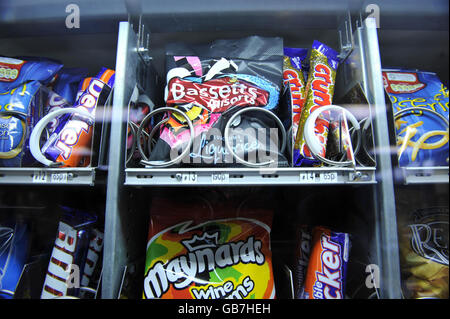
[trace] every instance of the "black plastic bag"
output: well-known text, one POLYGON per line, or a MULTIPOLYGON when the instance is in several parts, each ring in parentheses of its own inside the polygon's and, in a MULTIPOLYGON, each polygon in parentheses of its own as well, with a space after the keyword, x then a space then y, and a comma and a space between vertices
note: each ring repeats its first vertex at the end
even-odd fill
POLYGON ((198 45, 192 46, 181 43, 170 44, 166 51, 166 67, 167 73, 165 95, 166 106, 176 108, 188 116, 192 123, 195 134, 192 141, 188 123, 182 115, 176 112, 166 113, 159 131, 160 135, 148 159, 153 163, 163 163, 174 159, 192 142, 189 154, 182 159, 182 166, 226 166, 231 167, 263 162, 278 166, 288 166, 287 159, 279 152, 283 145, 283 126, 279 127, 279 119, 270 115, 276 115, 282 87, 283 43, 282 38, 269 38, 253 36, 235 40, 218 40, 208 45, 198 45), (249 107, 265 109, 264 113, 254 109, 238 115, 229 123, 234 113, 249 107), (225 127, 229 125, 228 148, 225 142, 225 127), (239 156, 242 160, 237 160, 234 156, 239 156))

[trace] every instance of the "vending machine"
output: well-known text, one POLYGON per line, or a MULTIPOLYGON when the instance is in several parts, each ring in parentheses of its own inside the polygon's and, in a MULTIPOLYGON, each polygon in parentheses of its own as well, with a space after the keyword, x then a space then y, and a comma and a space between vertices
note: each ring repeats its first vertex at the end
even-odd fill
MULTIPOLYGON (((448 299, 448 188, 449 176, 448 1, 368 0, 190 1, 117 0, 109 1, 1 1, 0 8, 0 299, 254 299, 258 300, 343 299, 448 299)), ((177 313, 190 313, 187 302, 177 313)))

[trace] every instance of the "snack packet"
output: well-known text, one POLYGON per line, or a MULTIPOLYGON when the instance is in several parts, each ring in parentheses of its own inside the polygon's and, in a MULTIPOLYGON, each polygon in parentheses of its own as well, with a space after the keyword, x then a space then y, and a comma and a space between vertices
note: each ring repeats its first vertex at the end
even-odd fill
POLYGON ((312 232, 311 250, 304 287, 303 294, 300 299, 345 299, 345 289, 347 265, 349 260, 350 244, 349 234, 334 232, 327 228, 320 226, 315 226, 312 232))
POLYGON ((417 210, 411 213, 405 223, 401 223, 399 229, 399 243, 400 249, 403 293, 406 298, 411 299, 438 299, 436 298, 448 299, 449 295, 449 269, 448 258, 449 248, 448 228, 449 220, 448 207, 431 207, 417 210))
MULTIPOLYGON (((224 130, 228 120, 238 110, 248 107, 259 107, 275 112, 278 105, 282 80, 283 47, 281 38, 266 38, 254 36, 235 40, 217 40, 207 46, 189 46, 177 43, 169 46, 166 53, 167 74, 165 100, 167 106, 179 109, 187 114, 193 124, 195 138, 189 156, 183 159, 183 164, 190 166, 240 166, 224 144, 224 130)), ((251 114, 243 114, 233 128, 240 128, 247 133, 233 135, 233 151, 241 157, 250 156, 257 158, 266 152, 274 153, 270 143, 278 143, 270 134, 270 128, 277 129, 273 121, 255 112, 251 114), (264 139, 259 137, 259 128, 265 131, 264 139), (255 140, 250 140, 250 134, 255 140), (254 131, 252 136, 250 130, 254 131)), ((184 148, 191 138, 186 119, 175 112, 167 114, 167 122, 161 127, 159 139, 150 155, 150 161, 165 162, 178 155, 178 151, 184 148)), ((278 162, 287 166, 287 161, 282 154, 276 154, 278 162)))
POLYGON ((48 84, 54 77, 57 72, 61 69, 63 65, 56 61, 50 59, 37 57, 15 58, 4 57, 0 56, 0 93, 8 92, 30 81, 36 81, 44 85, 48 84))
POLYGON ((78 268, 79 281, 82 278, 91 239, 94 224, 97 220, 97 217, 89 213, 67 207, 63 207, 64 212, 58 227, 58 231, 53 250, 51 256, 41 295, 41 299, 50 299, 65 296, 71 296, 78 297, 80 292, 80 282, 72 282, 72 270, 75 270, 74 266, 78 268))
MULTIPOLYGON (((407 112, 399 116, 395 121, 395 127, 397 139, 399 165, 402 167, 449 166, 449 134, 448 127, 438 115, 421 110, 416 112, 407 112)), ((421 107, 435 112, 445 118, 448 124, 449 112, 449 91, 441 82, 435 73, 414 70, 392 69, 383 69, 383 78, 385 89, 392 103, 394 114, 408 108, 421 107)))
MULTIPOLYGON (((81 118, 75 114, 69 116, 60 118, 59 123, 54 130, 42 148, 42 153, 51 161, 64 163, 61 167, 69 167, 88 166, 90 163, 92 135, 93 135, 94 123, 86 119, 81 118)), ((97 107, 103 107, 108 98, 114 84, 115 74, 113 70, 102 68, 98 75, 90 81, 88 87, 78 98, 77 102, 73 107, 80 108, 95 116, 97 107)), ((79 84, 84 86, 86 81, 79 84)))
POLYGON ((29 251, 30 235, 29 227, 26 223, 20 222, 13 223, 4 223, 0 224, 0 299, 12 299, 16 290, 18 284, 24 267, 27 260, 29 251))
POLYGON ((149 236, 147 247, 143 298, 181 299, 258 299, 275 298, 275 288, 272 267, 272 256, 270 248, 270 237, 272 212, 268 210, 247 208, 236 211, 238 207, 229 203, 212 207, 199 201, 175 201, 171 199, 155 198, 152 203, 149 236))
MULTIPOLYGON (((306 88, 305 90, 306 83, 302 66, 303 61, 307 58, 308 49, 284 47, 283 72, 284 95, 288 97, 284 97, 287 102, 287 108, 290 114, 286 117, 290 119, 285 127, 291 128, 290 135, 288 139, 291 143, 290 151, 294 148, 295 139, 301 114, 306 98, 306 88)), ((292 163, 293 158, 289 159, 292 163)))
POLYGON ((37 81, 31 81, 9 91, 0 93, 0 167, 19 167, 26 166, 35 162, 29 150, 29 139, 32 130, 39 119, 42 115, 39 105, 39 100, 41 84, 37 81))
MULTIPOLYGON (((295 141, 293 154, 294 158, 293 162, 294 166, 320 166, 321 162, 312 155, 306 144, 304 137, 304 127, 307 117, 314 111, 322 106, 331 105, 334 92, 336 73, 339 62, 338 53, 333 49, 318 41, 314 41, 312 47, 310 59, 310 71, 306 87, 307 96, 305 104, 302 111, 295 141)), ((322 146, 322 150, 319 155, 325 157, 326 151, 327 139, 329 128, 329 120, 325 114, 321 114, 316 122, 315 128, 315 132, 322 146)))

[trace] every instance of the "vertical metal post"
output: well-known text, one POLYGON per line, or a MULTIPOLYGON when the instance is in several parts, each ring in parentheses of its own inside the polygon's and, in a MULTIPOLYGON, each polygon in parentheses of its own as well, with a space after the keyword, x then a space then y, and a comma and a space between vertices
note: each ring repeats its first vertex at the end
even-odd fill
POLYGON ((138 65, 137 42, 136 36, 128 22, 120 22, 119 29, 117 52, 115 85, 111 118, 111 128, 107 188, 107 197, 105 217, 105 237, 102 286, 102 298, 107 299, 117 298, 123 272, 127 263, 127 225, 126 220, 127 204, 124 195, 125 158, 126 116, 127 108, 136 80, 136 70, 138 65))
POLYGON ((397 231, 396 210, 394 191, 394 184, 389 136, 388 124, 382 75, 382 69, 378 42, 376 22, 374 18, 368 18, 363 21, 363 25, 357 30, 360 40, 361 58, 363 62, 363 76, 364 88, 368 99, 373 108, 373 127, 374 137, 377 148, 376 156, 377 168, 377 184, 374 190, 375 201, 376 227, 377 252, 380 269, 380 298, 396 299, 401 298, 401 288, 398 241, 397 231))

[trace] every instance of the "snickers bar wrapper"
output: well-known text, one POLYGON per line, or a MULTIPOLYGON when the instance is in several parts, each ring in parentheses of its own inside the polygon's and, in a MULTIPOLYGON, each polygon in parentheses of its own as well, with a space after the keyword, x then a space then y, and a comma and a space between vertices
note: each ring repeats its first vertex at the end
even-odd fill
POLYGON ((312 248, 306 275, 303 296, 302 294, 301 299, 344 299, 345 295, 346 272, 349 258, 350 244, 349 234, 336 232, 321 226, 316 226, 312 232, 312 248))
MULTIPOLYGON (((303 108, 298 126, 297 135, 295 140, 293 156, 294 158, 294 166, 320 166, 321 162, 312 155, 306 144, 304 137, 304 128, 306 120, 311 113, 321 106, 331 105, 335 86, 336 71, 339 64, 338 53, 329 47, 318 41, 314 41, 312 48, 310 59, 310 70, 306 87, 307 95, 305 104, 303 108)), ((315 125, 315 133, 322 145, 322 150, 319 155, 325 157, 327 140, 329 128, 329 120, 324 117, 322 113, 318 118, 315 125)))

